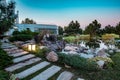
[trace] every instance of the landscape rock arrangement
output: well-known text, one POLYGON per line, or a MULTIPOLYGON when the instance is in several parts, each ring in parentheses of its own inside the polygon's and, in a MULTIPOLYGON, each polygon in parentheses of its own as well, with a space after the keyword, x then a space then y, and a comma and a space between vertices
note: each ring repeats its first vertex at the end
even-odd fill
MULTIPOLYGON (((84 46, 86 45, 82 43, 82 45, 68 44, 67 43, 64 49, 63 49, 61 53, 68 54, 73 54, 74 56, 74 54, 84 58, 93 60, 98 64, 99 68, 105 68, 103 66, 110 63, 112 64, 111 57, 110 59, 110 54, 106 53, 109 52, 113 53, 115 51, 112 49, 108 50, 110 49, 106 47, 108 46, 104 45, 106 44, 101 41, 103 43, 100 43, 100 47, 98 48, 89 48, 84 46)), ((118 49, 114 50, 117 52, 120 50, 118 49)))
POLYGON ((37 36, 36 35, 34 39, 37 44, 40 44, 49 48, 51 51, 58 51, 58 50, 62 50, 65 47, 65 43, 64 40, 57 40, 57 36, 49 33, 49 32, 46 32, 47 31, 43 32, 44 33, 38 34, 37 36), (46 33, 45 33, 46 32, 46 33))

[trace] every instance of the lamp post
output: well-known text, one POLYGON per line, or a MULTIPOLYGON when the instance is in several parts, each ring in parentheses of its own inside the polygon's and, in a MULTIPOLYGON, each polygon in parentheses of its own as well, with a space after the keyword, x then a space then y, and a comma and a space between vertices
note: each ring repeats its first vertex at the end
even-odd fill
POLYGON ((36 49, 36 45, 34 44, 29 44, 28 46, 28 50, 31 51, 35 51, 36 49))

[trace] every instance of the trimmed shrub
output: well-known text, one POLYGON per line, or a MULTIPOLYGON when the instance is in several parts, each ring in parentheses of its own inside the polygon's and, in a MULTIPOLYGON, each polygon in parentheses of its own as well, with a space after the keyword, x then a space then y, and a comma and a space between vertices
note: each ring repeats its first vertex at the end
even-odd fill
POLYGON ((59 59, 59 61, 57 62, 61 63, 65 63, 73 67, 78 69, 78 68, 82 70, 84 70, 93 71, 98 70, 97 65, 94 61, 90 61, 86 59, 81 57, 78 55, 70 55, 69 53, 69 55, 62 53, 58 53, 59 59))
POLYGON ((113 57, 112 55, 112 59, 115 65, 114 68, 116 70, 120 70, 120 53, 116 53, 113 57))
POLYGON ((97 62, 97 61, 101 60, 105 61, 105 65, 104 68, 108 68, 111 69, 113 67, 114 63, 111 58, 98 57, 93 57, 95 58, 89 59, 89 60, 97 62))
POLYGON ((57 40, 63 40, 63 36, 59 35, 57 36, 57 40))
POLYGON ((11 34, 13 35, 17 35, 21 33, 19 31, 15 31, 11 34))
POLYGON ((51 51, 47 48, 42 48, 44 49, 37 49, 36 53, 35 51, 36 54, 34 55, 38 55, 37 56, 45 58, 46 54, 50 52, 51 51))
POLYGON ((89 46, 91 48, 96 48, 100 47, 99 43, 95 40, 93 40, 88 42, 87 41, 86 46, 89 46))
POLYGON ((69 43, 74 43, 76 38, 77 37, 71 36, 67 37, 64 37, 64 40, 69 43))

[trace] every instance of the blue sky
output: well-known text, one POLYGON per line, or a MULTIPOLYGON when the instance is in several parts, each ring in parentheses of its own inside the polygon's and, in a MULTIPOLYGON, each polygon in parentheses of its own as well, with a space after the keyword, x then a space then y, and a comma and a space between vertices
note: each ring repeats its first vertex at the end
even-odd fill
POLYGON ((68 25, 70 21, 74 20, 78 20, 80 23, 82 28, 86 27, 86 26, 94 20, 96 19, 104 26, 109 24, 114 26, 116 24, 120 21, 120 0, 15 0, 16 2, 16 10, 19 10, 20 14, 20 21, 27 17, 30 18, 34 19, 37 23, 50 24, 55 24, 61 26, 66 26, 68 25))

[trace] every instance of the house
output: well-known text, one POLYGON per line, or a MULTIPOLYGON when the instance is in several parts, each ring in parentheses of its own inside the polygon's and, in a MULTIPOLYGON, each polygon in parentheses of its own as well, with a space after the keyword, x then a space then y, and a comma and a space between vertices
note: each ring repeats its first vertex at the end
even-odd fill
POLYGON ((43 30, 48 30, 54 34, 57 34, 58 36, 58 26, 57 25, 47 24, 15 24, 15 28, 14 26, 11 30, 10 28, 9 31, 4 34, 10 36, 8 35, 12 35, 13 31, 17 29, 19 31, 20 31, 24 30, 29 29, 33 32, 39 32, 43 30))

